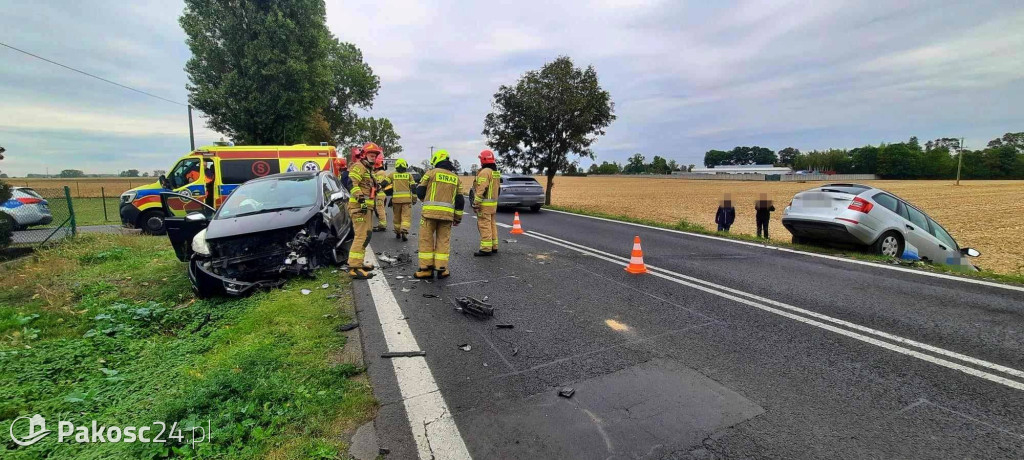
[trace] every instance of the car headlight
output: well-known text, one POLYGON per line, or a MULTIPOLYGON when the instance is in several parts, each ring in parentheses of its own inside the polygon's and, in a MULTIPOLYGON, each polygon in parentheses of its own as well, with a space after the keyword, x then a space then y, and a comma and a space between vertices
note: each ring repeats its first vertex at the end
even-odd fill
POLYGON ((203 229, 196 234, 193 238, 191 245, 192 250, 196 253, 205 256, 211 255, 210 249, 205 237, 206 235, 206 229, 203 229))
POLYGON ((137 194, 137 192, 133 191, 129 191, 122 194, 121 193, 120 199, 121 203, 126 203, 134 201, 135 198, 137 194))

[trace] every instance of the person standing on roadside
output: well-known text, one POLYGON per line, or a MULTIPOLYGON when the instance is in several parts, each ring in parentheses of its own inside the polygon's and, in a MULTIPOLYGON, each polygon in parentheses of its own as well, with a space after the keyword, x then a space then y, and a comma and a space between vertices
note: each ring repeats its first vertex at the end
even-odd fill
POLYGON ((375 211, 378 220, 377 226, 372 230, 376 232, 382 232, 387 230, 386 226, 387 222, 386 209, 386 199, 391 190, 390 184, 388 182, 383 160, 383 155, 382 153, 376 157, 374 165, 374 178, 378 187, 375 194, 375 211))
POLYGON ((755 203, 755 216, 757 228, 757 233, 758 237, 762 237, 762 233, 765 240, 769 239, 768 228, 771 212, 775 211, 772 200, 769 200, 766 193, 761 193, 759 199, 755 203))
POLYGON ((392 195, 391 199, 393 227, 396 238, 406 242, 411 225, 411 206, 416 198, 412 190, 412 178, 411 174, 407 172, 408 164, 405 159, 400 158, 396 160, 394 173, 389 174, 387 178, 392 188, 392 195))
POLYGON ((464 200, 461 183, 447 152, 443 150, 436 150, 431 159, 432 169, 424 173, 417 187, 417 196, 422 202, 418 251, 418 270, 413 276, 418 279, 433 278, 435 270, 438 279, 450 277, 449 266, 450 240, 452 227, 459 225, 463 216, 464 200))
POLYGON ((726 194, 719 206, 716 212, 715 218, 715 222, 717 225, 717 231, 729 233, 728 232, 735 219, 735 209, 732 205, 730 194, 726 194))
POLYGON ((349 169, 349 177, 352 183, 348 208, 354 232, 354 239, 349 254, 349 275, 354 279, 370 279, 374 274, 370 272, 374 267, 364 262, 365 249, 369 243, 372 233, 372 224, 370 214, 373 204, 372 192, 377 186, 370 171, 376 159, 382 152, 376 144, 368 143, 353 157, 353 164, 349 169))
POLYGON ((495 216, 498 202, 497 198, 500 188, 500 180, 501 174, 497 169, 493 152, 489 150, 484 150, 479 154, 480 168, 473 185, 473 192, 474 196, 472 206, 477 216, 478 228, 480 235, 480 246, 478 251, 472 255, 476 256, 490 256, 498 252, 498 237, 495 216))

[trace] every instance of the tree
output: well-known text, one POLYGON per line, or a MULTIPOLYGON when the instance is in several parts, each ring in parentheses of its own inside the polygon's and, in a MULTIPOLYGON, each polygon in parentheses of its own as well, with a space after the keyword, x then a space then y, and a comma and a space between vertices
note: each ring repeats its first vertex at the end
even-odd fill
POLYGON ((158 177, 162 175, 165 175, 166 171, 164 170, 156 169, 158 170, 154 170, 151 175, 153 177, 158 177))
POLYGON ((588 174, 593 174, 595 175, 600 173, 600 171, 599 167, 596 163, 592 163, 588 169, 588 174))
POLYGON ((915 149, 913 144, 905 143, 885 145, 878 154, 877 167, 877 174, 884 178, 902 179, 915 177, 919 174, 920 158, 920 145, 915 149))
POLYGON ((475 176, 479 173, 479 169, 480 169, 478 164, 474 163, 475 164, 472 164, 469 171, 470 175, 475 176))
POLYGON ((61 171, 58 177, 65 178, 76 178, 85 177, 85 173, 80 170, 70 169, 66 169, 61 171))
POLYGON ((792 167, 794 165, 794 161, 800 154, 800 150, 792 147, 786 147, 778 152, 779 164, 792 167))
POLYGON ((647 165, 647 172, 654 174, 670 174, 672 170, 669 166, 665 159, 659 156, 654 156, 651 164, 647 165))
POLYGON ((623 173, 628 174, 643 174, 646 170, 645 157, 640 153, 636 153, 627 160, 627 164, 623 168, 623 173))
POLYGON ((454 167, 454 172, 459 175, 463 173, 460 162, 459 161, 455 159, 451 159, 451 162, 454 167))
POLYGON ((422 161, 421 160, 420 166, 423 170, 424 172, 433 169, 433 167, 430 162, 430 159, 426 159, 422 161))
POLYGON ((676 160, 673 159, 668 161, 668 166, 670 169, 670 171, 677 171, 679 170, 679 166, 676 160))
POLYGON ((149 177, 149 172, 143 172, 142 175, 142 177, 149 177))
POLYGON ((503 163, 515 167, 541 170, 547 177, 545 204, 550 204, 555 174, 571 165, 570 154, 580 157, 595 158, 590 147, 615 118, 614 106, 609 93, 600 87, 596 71, 591 65, 584 69, 576 68, 569 57, 563 56, 537 70, 528 72, 513 86, 502 85, 494 95, 491 112, 485 117, 483 133, 487 137, 489 146, 502 153, 503 163))
POLYGON ((686 171, 691 173, 696 166, 695 164, 689 164, 686 171))
POLYGON ((403 148, 399 143, 401 136, 396 133, 390 120, 386 118, 379 118, 369 117, 358 119, 355 123, 355 132, 350 139, 342 144, 353 144, 362 145, 368 142, 372 142, 380 146, 383 151, 386 158, 389 158, 402 152, 403 148))
POLYGON ((286 2, 255 0, 186 0, 185 9, 179 21, 187 37, 186 42, 193 54, 184 67, 188 76, 189 102, 208 117, 207 126, 228 135, 238 143, 257 144, 283 144, 323 136, 321 118, 333 129, 348 121, 352 106, 368 108, 377 92, 378 80, 361 60, 361 53, 352 45, 339 42, 329 31, 325 23, 325 6, 323 0, 297 0, 286 2))
POLYGON ((119 177, 139 177, 139 171, 136 169, 128 169, 130 170, 122 171, 119 173, 119 177))
POLYGON ((1000 138, 990 140, 986 147, 993 148, 1007 146, 1013 147, 1017 153, 1024 153, 1024 132, 1017 133, 1006 133, 1000 138))
POLYGON ((706 152, 704 160, 704 166, 710 168, 716 166, 726 164, 731 164, 726 162, 729 161, 729 152, 718 150, 710 150, 706 152))
POLYGON ((877 174, 877 164, 880 147, 868 146, 856 148, 849 152, 851 159, 851 168, 853 173, 862 174, 877 174))

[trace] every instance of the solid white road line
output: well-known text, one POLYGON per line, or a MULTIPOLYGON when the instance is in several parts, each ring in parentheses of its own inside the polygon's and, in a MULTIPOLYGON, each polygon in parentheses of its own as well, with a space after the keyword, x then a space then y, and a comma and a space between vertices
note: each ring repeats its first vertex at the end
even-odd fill
MULTIPOLYGON (((663 279, 756 308, 883 348, 1010 387, 1024 392, 1024 383, 1013 380, 907 348, 872 337, 828 324, 787 311, 771 307, 764 303, 786 305, 780 303, 709 282, 655 267, 647 265, 650 274, 663 279), (741 294, 745 297, 740 297, 729 292, 741 294)), ((525 235, 571 250, 619 265, 627 263, 627 259, 616 256, 579 244, 557 239, 528 230, 525 235)), ((1021 375, 1021 371, 969 357, 935 347, 927 346, 935 350, 941 350, 948 356, 962 356, 970 359, 972 363, 986 363, 985 367, 1008 370, 1011 375, 1021 375)), ((847 322, 787 305, 789 310, 810 313, 815 317, 824 319, 837 324, 853 324, 847 322)), ((897 337, 880 331, 859 327, 858 330, 868 330, 880 336, 897 337)), ((916 342, 901 338, 901 343, 907 344, 916 342)))
MULTIPOLYGON (((424 357, 391 358, 396 377, 420 459, 472 459, 424 357)), ((419 346, 382 272, 378 271, 368 284, 389 352, 418 351, 419 346)), ((378 266, 372 247, 368 247, 366 253, 369 260, 374 266, 378 266)))
POLYGON ((833 256, 762 244, 696 233, 664 228, 617 220, 556 210, 546 208, 546 211, 560 213, 580 217, 610 222, 661 231, 686 235, 773 250, 784 252, 804 255, 883 269, 899 271, 918 275, 951 280, 1004 289, 1024 292, 1024 287, 1004 284, 977 279, 962 277, 907 268, 833 256))

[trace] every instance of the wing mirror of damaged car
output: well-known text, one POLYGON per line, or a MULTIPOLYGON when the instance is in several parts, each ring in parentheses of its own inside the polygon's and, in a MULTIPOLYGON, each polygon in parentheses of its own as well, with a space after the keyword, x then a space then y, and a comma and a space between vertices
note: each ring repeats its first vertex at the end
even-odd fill
POLYGON ((191 222, 203 222, 207 220, 206 215, 200 212, 194 211, 189 213, 185 216, 185 220, 191 222))
POLYGON ((340 202, 346 200, 347 196, 344 192, 338 191, 340 192, 334 192, 334 193, 330 195, 330 201, 332 204, 336 204, 340 202))
POLYGON ((170 185, 165 175, 160 175, 158 179, 158 181, 162 188, 167 189, 171 189, 170 185))
POLYGON ((977 257, 981 255, 981 253, 975 249, 971 248, 962 248, 960 252, 964 255, 971 257, 977 257))

